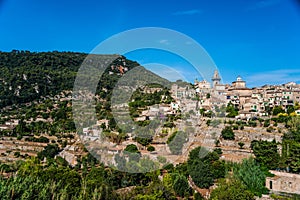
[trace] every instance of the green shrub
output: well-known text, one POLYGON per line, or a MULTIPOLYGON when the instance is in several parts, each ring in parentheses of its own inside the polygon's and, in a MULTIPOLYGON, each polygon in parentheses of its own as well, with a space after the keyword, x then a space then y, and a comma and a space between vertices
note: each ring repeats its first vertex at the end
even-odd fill
POLYGON ((147 146, 147 151, 151 151, 149 152, 155 151, 155 147, 151 146, 149 146, 148 148, 147 146))
POLYGON ((222 138, 226 140, 233 140, 235 139, 235 135, 232 129, 232 127, 228 126, 224 128, 221 133, 222 138))

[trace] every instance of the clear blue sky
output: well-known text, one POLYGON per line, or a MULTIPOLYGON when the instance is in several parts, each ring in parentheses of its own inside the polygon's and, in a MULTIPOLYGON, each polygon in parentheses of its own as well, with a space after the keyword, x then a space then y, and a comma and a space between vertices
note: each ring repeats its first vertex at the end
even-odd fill
MULTIPOLYGON (((116 1, 88 0, 84 1, 70 0, 53 0, 49 1, 37 0, 28 0, 24 1, 14 0, 0 0, 0 51, 10 51, 14 49, 36 51, 50 51, 54 50, 63 51, 89 52, 104 39, 125 30, 141 27, 165 27, 181 32, 193 38, 203 46, 213 59, 219 70, 225 83, 233 81, 240 74, 247 82, 249 86, 259 85, 267 83, 284 83, 292 80, 300 83, 300 4, 292 0, 227 0, 154 0, 150 1, 144 0, 122 0, 116 1)), ((129 54, 129 58, 142 62, 155 62, 155 53, 148 52, 150 56, 145 53, 129 54)), ((170 57, 166 56, 165 64, 174 63, 170 57)), ((197 78, 192 75, 188 79, 197 78)))

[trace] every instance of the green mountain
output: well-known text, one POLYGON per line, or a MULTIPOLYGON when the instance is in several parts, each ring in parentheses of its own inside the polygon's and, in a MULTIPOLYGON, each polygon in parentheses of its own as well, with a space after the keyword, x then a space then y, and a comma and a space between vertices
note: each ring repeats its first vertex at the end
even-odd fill
MULTIPOLYGON (((65 90, 72 90, 78 69, 82 65, 83 61, 88 62, 91 56, 84 53, 62 52, 52 51, 54 52, 34 52, 13 50, 12 52, 0 52, 0 109, 6 106, 34 101, 42 97, 53 96, 65 90)), ((140 65, 137 62, 128 60, 123 56, 116 56, 116 59, 111 63, 106 63, 107 67, 98 84, 97 93, 102 98, 109 98, 112 90, 117 81, 123 74, 140 65)), ((164 83, 169 81, 162 79, 158 76, 143 68, 139 68, 134 75, 130 75, 132 78, 130 83, 127 83, 131 86, 135 86, 143 83, 137 81, 142 76, 145 81, 157 80, 158 79, 164 83)))

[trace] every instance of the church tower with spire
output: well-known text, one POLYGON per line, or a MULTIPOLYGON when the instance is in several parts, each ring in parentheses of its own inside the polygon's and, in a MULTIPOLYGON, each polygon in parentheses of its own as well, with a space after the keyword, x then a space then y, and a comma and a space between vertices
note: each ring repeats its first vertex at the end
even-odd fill
POLYGON ((213 88, 216 88, 216 85, 219 85, 221 80, 220 76, 219 75, 218 70, 216 70, 215 69, 214 74, 211 80, 212 80, 213 84, 213 88))

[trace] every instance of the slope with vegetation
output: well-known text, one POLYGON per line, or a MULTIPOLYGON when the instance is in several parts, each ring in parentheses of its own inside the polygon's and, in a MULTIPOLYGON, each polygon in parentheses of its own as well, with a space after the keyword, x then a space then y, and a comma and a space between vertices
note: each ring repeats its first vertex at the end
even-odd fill
MULTIPOLYGON (((0 161, 0 193, 1 199, 133 199, 201 199, 208 198, 214 200, 254 199, 270 192, 264 186, 265 177, 272 175, 268 173, 268 169, 278 169, 295 173, 300 173, 300 159, 299 155, 300 145, 300 119, 294 116, 282 115, 268 119, 252 119, 247 122, 237 121, 226 121, 221 139, 230 141, 234 141, 237 136, 236 132, 249 128, 259 127, 272 134, 280 132, 279 124, 285 126, 289 131, 283 133, 283 142, 273 141, 253 140, 250 146, 255 157, 244 160, 240 163, 232 163, 222 159, 222 151, 220 141, 213 150, 209 151, 199 145, 189 152, 187 160, 175 166, 167 162, 165 157, 158 157, 158 161, 163 164, 163 169, 142 173, 130 173, 118 171, 111 167, 105 166, 92 156, 82 145, 78 144, 72 113, 72 88, 76 73, 87 54, 66 52, 33 53, 26 51, 14 51, 8 53, 0 52, 0 124, 10 123, 15 120, 19 120, 16 125, 9 125, 7 129, 0 129, 0 147, 1 157, 5 158, 12 157, 15 162, 10 163, 0 161), (59 156, 67 146, 77 145, 79 154, 75 164, 71 165, 63 157, 59 156), (282 155, 278 151, 279 145, 283 147, 282 155), (210 198, 202 191, 210 191, 210 198)), ((110 102, 113 94, 112 90, 126 71, 120 66, 126 67, 129 71, 137 67, 138 63, 128 60, 120 55, 108 68, 103 75, 97 89, 96 96, 96 106, 98 120, 108 120, 107 126, 104 122, 101 126, 109 140, 117 144, 128 139, 127 128, 118 126, 113 117, 110 102)), ((132 95, 129 110, 132 118, 139 117, 143 111, 155 104, 168 104, 173 101, 167 88, 156 85, 151 85, 156 88, 161 87, 160 91, 147 94, 140 88, 132 95)), ((176 121, 182 118, 180 112, 165 117, 165 123, 161 133, 173 154, 180 154, 184 142, 187 138, 187 132, 172 129, 176 121)), ((126 155, 131 163, 135 162, 134 167, 141 167, 141 163, 146 163, 153 167, 152 163, 140 158, 141 148, 131 144, 125 148, 126 155)), ((137 135, 134 140, 150 152, 154 152, 153 138, 141 137, 137 135)), ((217 127, 222 123, 211 118, 206 125, 217 127)), ((149 80, 158 79, 155 75, 143 69, 139 72, 148 75, 149 80)), ((230 104, 226 111, 231 115, 227 117, 235 116, 236 111, 230 104)), ((139 85, 136 81, 139 74, 132 74, 131 86, 139 85)), ((142 127, 149 124, 151 120, 146 119, 141 122, 135 122, 142 127)), ((122 156, 115 159, 119 165, 126 165, 122 156)), ((284 112, 275 107, 273 115, 284 112)), ((240 140, 240 149, 249 148, 242 144, 240 140)))

